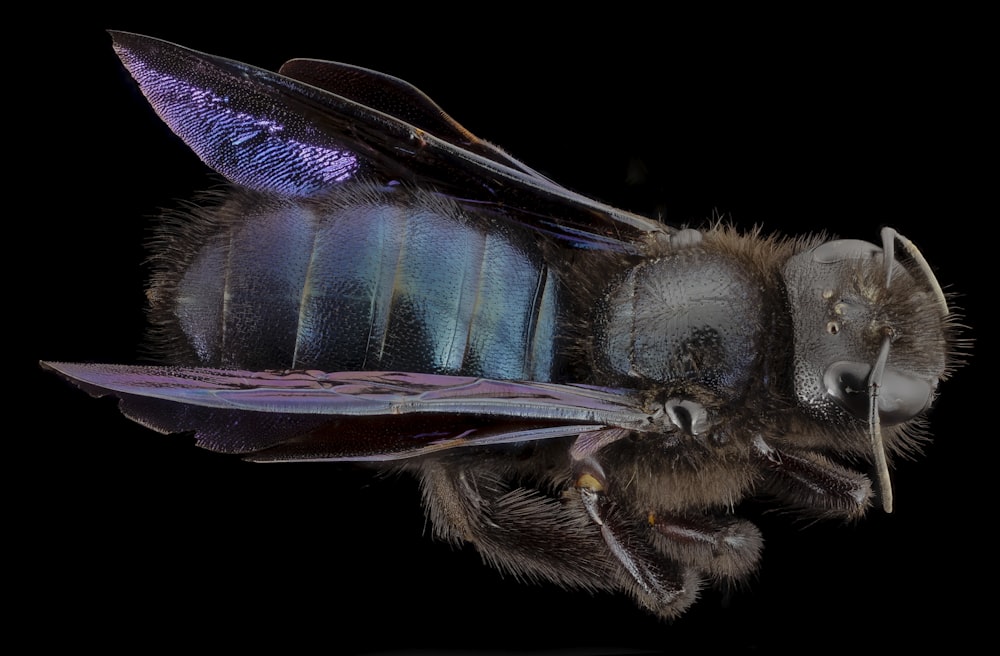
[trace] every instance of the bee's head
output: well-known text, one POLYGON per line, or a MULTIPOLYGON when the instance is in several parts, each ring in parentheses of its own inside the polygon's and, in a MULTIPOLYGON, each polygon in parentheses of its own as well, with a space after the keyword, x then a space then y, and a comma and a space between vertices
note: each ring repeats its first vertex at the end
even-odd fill
POLYGON ((947 367, 949 314, 946 299, 928 264, 911 242, 888 227, 882 231, 882 247, 859 240, 839 240, 826 242, 790 258, 783 269, 794 328, 794 386, 798 403, 813 415, 837 423, 866 422, 876 465, 879 471, 884 507, 891 511, 891 496, 881 426, 907 423, 928 409, 947 367), (896 239, 905 248, 908 267, 894 257, 896 239))

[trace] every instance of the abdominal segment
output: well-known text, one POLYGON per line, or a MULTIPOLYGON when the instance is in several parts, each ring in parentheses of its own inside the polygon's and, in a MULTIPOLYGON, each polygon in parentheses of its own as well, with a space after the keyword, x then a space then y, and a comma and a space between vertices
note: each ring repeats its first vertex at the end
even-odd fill
POLYGON ((427 192, 359 185, 315 201, 235 197, 219 209, 218 228, 205 239, 191 239, 189 261, 180 265, 169 285, 171 320, 200 365, 244 369, 394 370, 550 381, 553 369, 558 280, 527 236, 487 218, 470 216, 451 201, 427 192))

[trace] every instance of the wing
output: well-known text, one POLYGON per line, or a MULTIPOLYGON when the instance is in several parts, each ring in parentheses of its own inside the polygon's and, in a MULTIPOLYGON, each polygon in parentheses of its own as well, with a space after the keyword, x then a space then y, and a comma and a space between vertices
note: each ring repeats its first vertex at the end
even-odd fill
POLYGON ((291 60, 277 73, 188 49, 167 42, 130 33, 112 32, 115 50, 159 116, 205 163, 234 183, 258 190, 292 196, 311 196, 359 176, 386 184, 409 183, 437 189, 480 213, 494 213, 579 247, 635 252, 643 240, 670 235, 673 230, 655 221, 604 205, 560 186, 468 132, 415 87, 396 78, 354 66, 313 60, 291 60))
POLYGON ((293 460, 381 461, 408 458, 446 449, 558 438, 614 427, 640 431, 649 429, 652 420, 626 392, 582 386, 541 383, 525 383, 468 377, 396 372, 257 372, 196 368, 42 362, 42 366, 61 375, 94 396, 112 395, 120 399, 121 412, 135 421, 163 433, 193 432, 199 445, 214 451, 243 454, 258 461, 293 460))

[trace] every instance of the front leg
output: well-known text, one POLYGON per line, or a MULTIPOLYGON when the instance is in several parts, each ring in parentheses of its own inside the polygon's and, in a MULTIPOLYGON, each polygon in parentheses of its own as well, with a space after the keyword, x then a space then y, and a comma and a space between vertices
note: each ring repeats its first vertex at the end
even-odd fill
POLYGON ((754 452, 765 474, 765 485, 763 490, 781 498, 799 509, 825 516, 834 516, 852 519, 862 516, 870 505, 873 494, 870 480, 865 476, 832 462, 820 454, 806 451, 793 453, 775 448, 758 435, 753 442, 754 452))

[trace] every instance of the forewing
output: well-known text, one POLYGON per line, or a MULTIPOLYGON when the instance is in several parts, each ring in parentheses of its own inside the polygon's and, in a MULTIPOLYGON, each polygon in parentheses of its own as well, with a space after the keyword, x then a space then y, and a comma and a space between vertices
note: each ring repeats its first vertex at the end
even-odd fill
POLYGON ((384 73, 344 63, 312 59, 294 59, 285 62, 279 70, 279 74, 318 88, 350 101, 395 118, 461 149, 467 150, 507 167, 519 170, 545 184, 558 187, 555 183, 493 145, 478 138, 451 117, 428 96, 408 82, 384 73))
POLYGON ((314 196, 337 184, 359 177, 388 184, 400 182, 438 189, 479 212, 494 213, 581 247, 635 252, 642 240, 671 232, 660 223, 607 206, 563 188, 466 131, 410 84, 361 68, 309 60, 293 60, 283 69, 298 79, 136 34, 112 32, 115 50, 159 116, 208 165, 233 182, 258 190, 292 196, 314 196))
POLYGON ((610 427, 644 430, 650 422, 632 397, 620 392, 582 386, 504 381, 468 377, 396 372, 257 372, 196 368, 61 363, 41 363, 95 396, 111 395, 119 398, 123 414, 162 433, 193 432, 200 446, 215 451, 244 454, 256 460, 355 460, 372 461, 401 459, 450 448, 552 439, 610 427))

